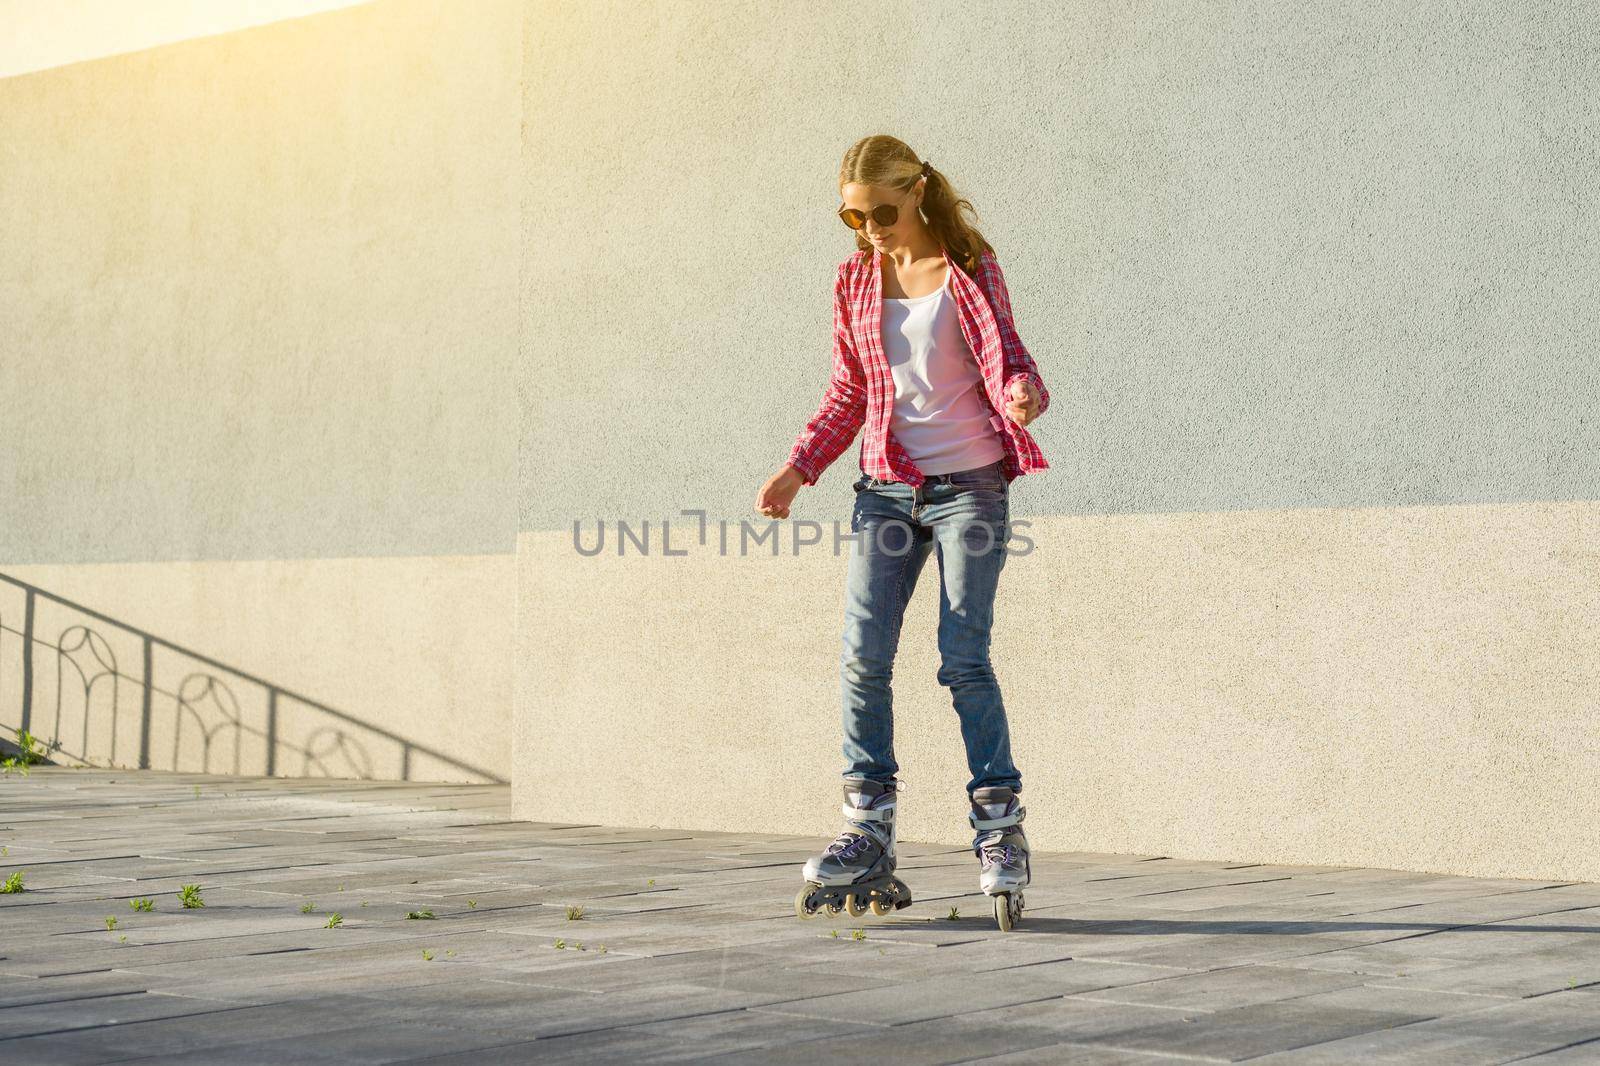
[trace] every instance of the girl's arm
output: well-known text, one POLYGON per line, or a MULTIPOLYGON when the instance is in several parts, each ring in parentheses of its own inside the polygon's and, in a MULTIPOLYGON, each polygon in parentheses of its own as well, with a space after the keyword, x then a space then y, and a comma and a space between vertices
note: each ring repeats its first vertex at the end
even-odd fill
POLYGON ((1009 397, 1013 380, 1019 378, 1029 381, 1039 393, 1039 415, 1048 409, 1050 398, 1036 364, 1016 333, 1008 289, 996 256, 991 250, 981 254, 976 280, 987 297, 999 327, 1004 361, 1003 393, 1009 397))
POLYGON ((834 337, 831 375, 819 408, 798 436, 787 459, 802 475, 806 485, 813 485, 826 468, 848 448, 864 422, 867 407, 865 374, 851 336, 845 289, 845 265, 841 264, 834 288, 834 337))

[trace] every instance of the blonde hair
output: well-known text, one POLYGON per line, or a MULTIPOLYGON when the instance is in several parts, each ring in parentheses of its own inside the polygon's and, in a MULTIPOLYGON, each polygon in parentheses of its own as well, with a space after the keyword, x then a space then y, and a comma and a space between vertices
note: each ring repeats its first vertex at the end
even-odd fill
MULTIPOLYGON (((944 174, 930 167, 921 206, 928 227, 935 238, 969 274, 975 274, 982 253, 994 250, 968 216, 977 217, 972 204, 960 196, 944 174)), ((876 134, 861 139, 850 147, 841 163, 839 186, 854 182, 897 190, 904 196, 922 176, 923 164, 917 154, 904 142, 888 134, 876 134)), ((874 248, 859 229, 854 235, 857 249, 871 252, 874 248)))

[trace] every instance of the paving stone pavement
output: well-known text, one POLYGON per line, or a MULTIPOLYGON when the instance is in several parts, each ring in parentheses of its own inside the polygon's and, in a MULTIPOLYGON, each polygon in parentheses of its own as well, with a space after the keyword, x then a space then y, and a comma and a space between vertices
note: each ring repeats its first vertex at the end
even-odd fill
POLYGON ((1244 1060, 1264 1064, 1533 1062, 1537 1066, 1600 1063, 1600 884, 1424 875, 1380 869, 1248 865, 1086 853, 1036 854, 1023 925, 1001 934, 976 886, 976 860, 961 848, 904 844, 900 871, 917 903, 886 918, 794 917, 799 864, 824 842, 806 838, 511 821, 506 787, 242 778, 50 768, 0 778, 0 879, 20 871, 25 891, 0 895, 0 1063, 309 1063, 816 1062, 1128 1064, 1244 1060), (181 908, 177 892, 198 883, 204 907, 181 908))

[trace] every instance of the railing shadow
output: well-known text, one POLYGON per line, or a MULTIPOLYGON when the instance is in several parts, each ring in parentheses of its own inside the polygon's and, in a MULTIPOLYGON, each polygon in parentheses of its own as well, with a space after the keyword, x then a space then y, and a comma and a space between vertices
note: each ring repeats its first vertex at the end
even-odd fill
POLYGON ((483 769, 368 724, 342 711, 0 572, 0 722, 14 734, 26 731, 42 739, 48 758, 91 765, 241 775, 413 780, 418 769, 434 763, 494 784, 505 780, 483 769))

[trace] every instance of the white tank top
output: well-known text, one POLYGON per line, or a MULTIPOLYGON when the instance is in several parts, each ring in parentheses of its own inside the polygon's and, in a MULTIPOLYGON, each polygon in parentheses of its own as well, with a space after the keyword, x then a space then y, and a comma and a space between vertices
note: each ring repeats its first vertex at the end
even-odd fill
POLYGON ((921 472, 931 475, 982 467, 1004 458, 1005 448, 989 420, 990 410, 983 396, 981 372, 961 332, 955 300, 949 292, 948 266, 945 285, 931 294, 914 298, 882 298, 882 340, 895 386, 891 431, 921 472))

